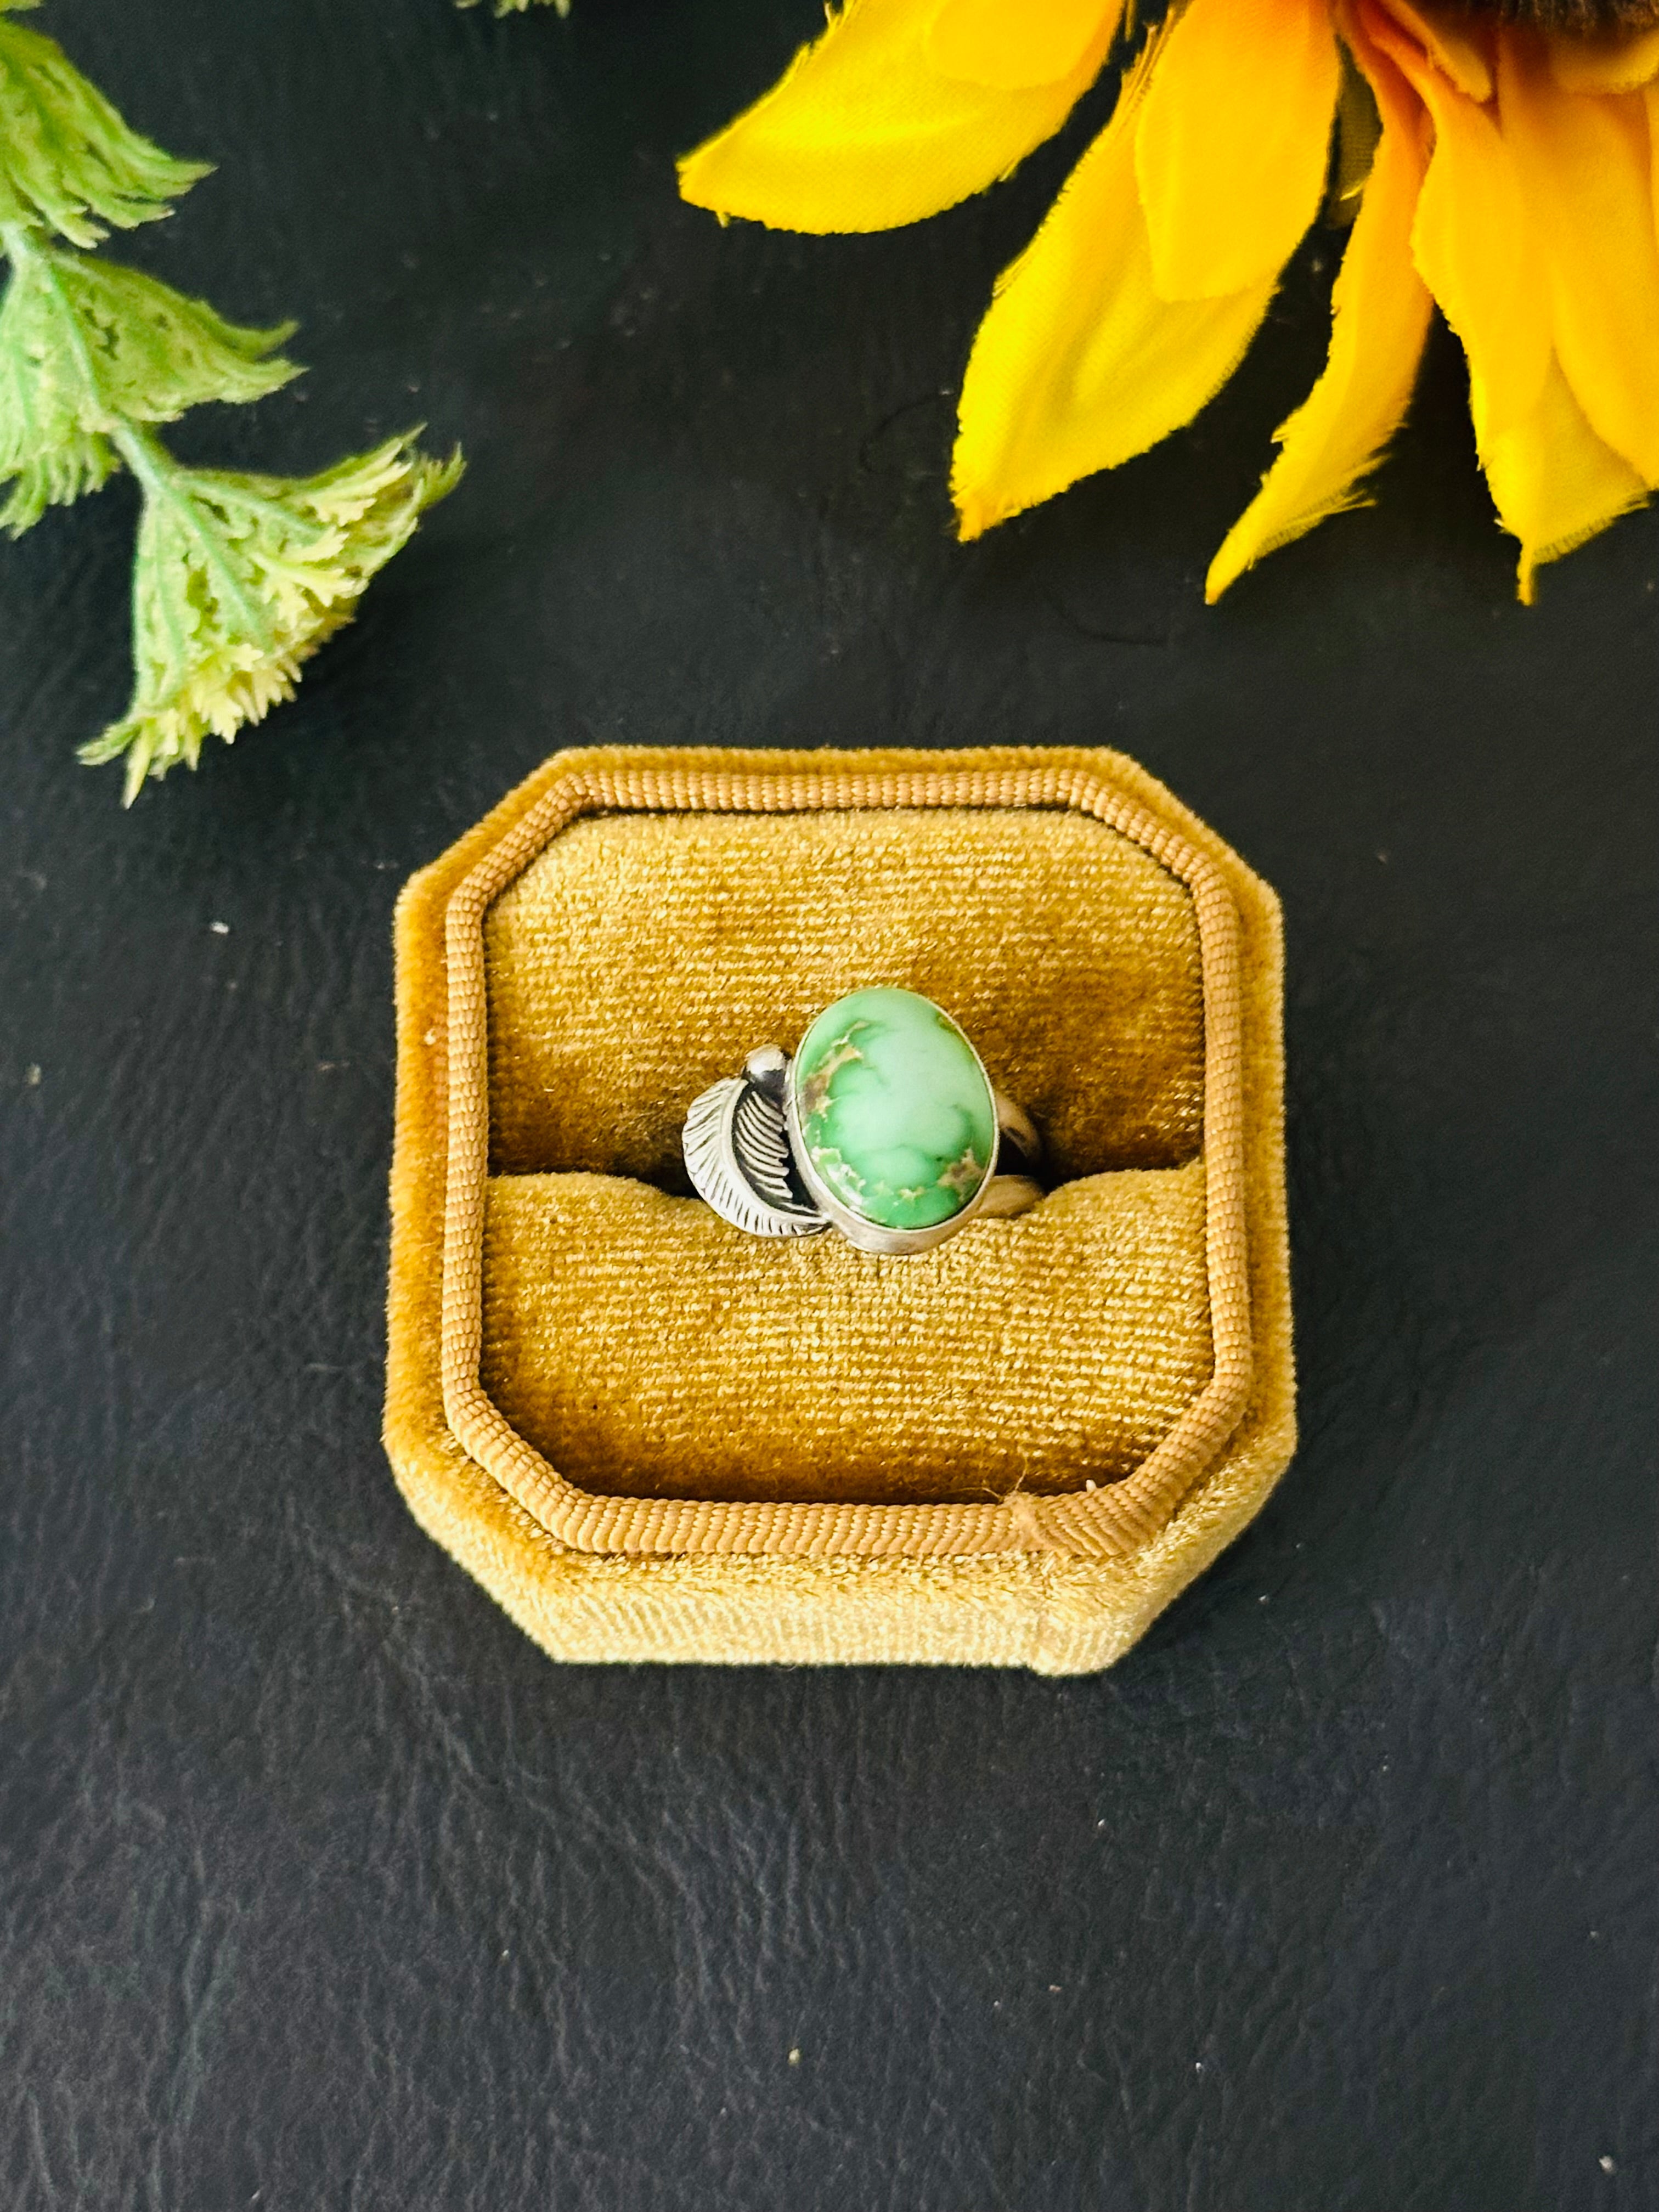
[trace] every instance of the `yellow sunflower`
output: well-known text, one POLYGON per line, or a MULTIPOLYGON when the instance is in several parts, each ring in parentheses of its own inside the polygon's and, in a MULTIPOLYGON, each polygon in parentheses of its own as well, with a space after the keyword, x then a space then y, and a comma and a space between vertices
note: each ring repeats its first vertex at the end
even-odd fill
MULTIPOLYGON (((1490 12, 1422 8, 1407 0, 1176 0, 1127 71, 1111 120, 1087 149, 1031 244, 1000 279, 964 373, 951 486, 963 538, 1149 448, 1194 417, 1236 368, 1267 312, 1285 267, 1329 193, 1353 223, 1334 289, 1328 362, 1305 402, 1277 432, 1278 456, 1210 566, 1211 601, 1263 555, 1351 505, 1406 412, 1434 304, 1465 348, 1478 452, 1500 520, 1520 542, 1519 593, 1530 601, 1537 565, 1574 548, 1659 487, 1659 27, 1638 20, 1650 0, 1561 0, 1575 27, 1512 19, 1518 0, 1490 12)), ((919 220, 997 182, 1054 131, 1104 67, 1121 27, 1124 0, 851 0, 767 95, 681 164, 684 197, 718 213, 805 232, 869 231, 919 220)))

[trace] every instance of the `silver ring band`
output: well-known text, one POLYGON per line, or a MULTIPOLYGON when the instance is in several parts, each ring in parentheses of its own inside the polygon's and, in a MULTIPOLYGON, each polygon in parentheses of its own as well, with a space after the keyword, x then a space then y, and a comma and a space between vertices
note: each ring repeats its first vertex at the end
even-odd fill
POLYGON ((1028 1114, 993 1085, 969 1041, 948 1013, 915 994, 883 986, 847 994, 814 1020, 793 1058, 774 1045, 750 1053, 742 1075, 720 1079, 693 1101, 682 1134, 684 1158, 694 1189, 725 1221, 763 1238, 799 1237, 833 1228, 861 1250, 890 1255, 927 1250, 979 1219, 1010 1219, 1041 1200, 1042 1138, 1028 1114))

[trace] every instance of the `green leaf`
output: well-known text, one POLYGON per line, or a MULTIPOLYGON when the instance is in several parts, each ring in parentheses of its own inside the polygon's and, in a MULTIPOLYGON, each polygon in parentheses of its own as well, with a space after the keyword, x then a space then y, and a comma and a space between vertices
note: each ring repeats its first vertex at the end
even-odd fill
POLYGON ((77 246, 92 247, 112 228, 129 228, 169 215, 170 202, 210 171, 211 165, 176 160, 130 128, 110 102, 73 67, 55 42, 6 19, 21 0, 8 0, 0 9, 0 223, 40 222, 77 246))
MULTIPOLYGON (((40 520, 49 505, 69 505, 83 495, 99 489, 120 465, 106 439, 98 434, 72 431, 67 440, 17 462, 11 492, 0 510, 0 526, 15 538, 40 520)), ((0 374, 0 408, 4 408, 11 395, 0 374)))
POLYGON ((239 728, 293 695, 301 664, 352 616, 368 580, 408 541, 423 509, 452 489, 462 470, 459 454, 441 464, 419 453, 410 433, 305 481, 180 469, 154 441, 131 432, 117 442, 144 487, 145 505, 135 561, 134 611, 135 690, 126 715, 81 751, 84 762, 126 758, 125 803, 130 804, 148 777, 160 777, 181 760, 194 768, 210 732, 231 741, 239 728))
MULTIPOLYGON (((526 12, 532 4, 550 4, 549 0, 495 0, 493 12, 498 19, 515 12, 526 12)), ((561 17, 568 18, 573 0, 550 0, 561 17)), ((463 9, 468 9, 478 4, 478 0, 456 0, 456 5, 463 9)), ((33 0, 25 0, 25 4, 33 4, 33 0)))
POLYGON ((16 256, 0 315, 0 483, 18 479, 0 522, 16 535, 39 520, 46 504, 67 501, 102 483, 116 465, 107 438, 121 424, 164 422, 206 401, 244 402, 265 396, 300 372, 273 352, 295 326, 256 331, 232 325, 205 304, 187 298, 141 272, 12 236, 7 242, 16 256))

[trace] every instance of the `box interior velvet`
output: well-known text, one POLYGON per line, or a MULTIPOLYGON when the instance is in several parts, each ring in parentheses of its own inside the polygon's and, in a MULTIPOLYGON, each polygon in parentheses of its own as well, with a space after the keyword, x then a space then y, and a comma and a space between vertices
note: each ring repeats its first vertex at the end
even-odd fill
POLYGON ((1280 933, 1275 898, 1227 848, 1132 762, 1097 750, 804 753, 610 748, 557 755, 404 890, 398 917, 398 1069, 386 1446, 415 1515, 553 1656, 579 1660, 875 1661, 1018 1664, 1059 1674, 1108 1664, 1249 1519, 1291 1457, 1294 1425, 1283 1181, 1280 933), (1045 1134, 1048 1195, 1018 1219, 977 1222, 930 1253, 877 1258, 830 1235, 777 1243, 744 1236, 690 1194, 678 1138, 691 1099, 763 1042, 792 1048, 823 1005, 869 982, 902 984, 945 1006, 1045 1134))

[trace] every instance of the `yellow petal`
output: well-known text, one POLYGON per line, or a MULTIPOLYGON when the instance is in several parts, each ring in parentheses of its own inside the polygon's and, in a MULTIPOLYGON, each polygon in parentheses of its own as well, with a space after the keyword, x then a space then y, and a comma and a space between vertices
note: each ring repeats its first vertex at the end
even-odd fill
POLYGON ((1499 40, 1498 109, 1547 263, 1555 351, 1563 371, 1596 435, 1622 455, 1650 486, 1659 484, 1659 250, 1650 195, 1648 119, 1641 94, 1577 95, 1562 92, 1552 74, 1544 42, 1534 34, 1505 31, 1499 40))
MULTIPOLYGON (((1115 34, 1122 0, 1092 0, 1092 27, 1068 70, 1051 80, 1012 89, 943 71, 929 54, 938 0, 850 0, 814 46, 802 50, 778 84, 750 109, 680 162, 681 195, 694 204, 787 229, 818 233, 873 231, 914 222, 957 203, 1006 175, 1030 150, 1054 132, 1101 68, 1115 34)), ((1091 8, 1043 0, 1045 11, 1068 14, 1073 30, 1091 8)), ((1019 38, 1018 0, 1005 0, 1011 52, 1019 38)))
POLYGON ((1488 483, 1504 526, 1521 540, 1517 590, 1523 603, 1533 603, 1536 567, 1572 550, 1625 513, 1643 503, 1645 488, 1629 464, 1596 437, 1558 364, 1551 362, 1539 401, 1528 419, 1498 436, 1485 463, 1488 483))
POLYGON ((1465 96, 1481 105, 1492 99, 1494 86, 1486 35, 1480 27, 1455 15, 1432 14, 1412 3, 1412 0, 1381 0, 1389 13, 1422 48, 1444 76, 1465 96))
POLYGON ((1279 270, 1316 216, 1324 186, 1340 67, 1327 0, 1192 0, 1164 39, 1139 121, 1135 167, 1146 218, 1156 289, 1165 300, 1192 300, 1231 295, 1279 270))
POLYGON ((1032 243, 1004 275, 976 337, 964 380, 951 484, 964 539, 1057 493, 1079 478, 1139 454, 1191 419, 1233 371, 1266 312, 1277 283, 1276 272, 1227 299, 1169 303, 1155 292, 1146 223, 1134 184, 1134 127, 1158 44, 1154 41, 1125 84, 1114 118, 1084 156, 1032 243))
POLYGON ((1414 262, 1468 354, 1477 446, 1484 459, 1492 441, 1532 414, 1548 370, 1552 344, 1547 284, 1514 156, 1488 111, 1460 92, 1383 9, 1367 0, 1358 0, 1354 16, 1364 33, 1401 70, 1429 110, 1435 129, 1435 146, 1419 198, 1412 240, 1414 262))
POLYGON ((1014 90, 1051 83, 1071 74, 1080 65, 1096 35, 1103 12, 1099 0, 943 0, 926 34, 926 52, 933 66, 945 75, 1002 90, 1014 90))
POLYGON ((1408 406, 1431 310, 1431 296, 1410 261, 1411 231, 1425 166, 1415 102, 1389 64, 1373 55, 1366 70, 1376 94, 1382 126, 1370 172, 1333 294, 1333 331, 1327 366, 1305 404, 1276 433, 1281 450, 1257 495, 1223 543, 1206 579, 1206 598, 1212 604, 1252 563, 1328 516, 1359 502, 1356 482, 1375 465, 1408 406))
POLYGON ((1638 31, 1607 31, 1579 35, 1552 34, 1549 40, 1550 65, 1555 82, 1565 93, 1603 94, 1633 91, 1650 82, 1659 72, 1659 29, 1658 26, 1638 31))

